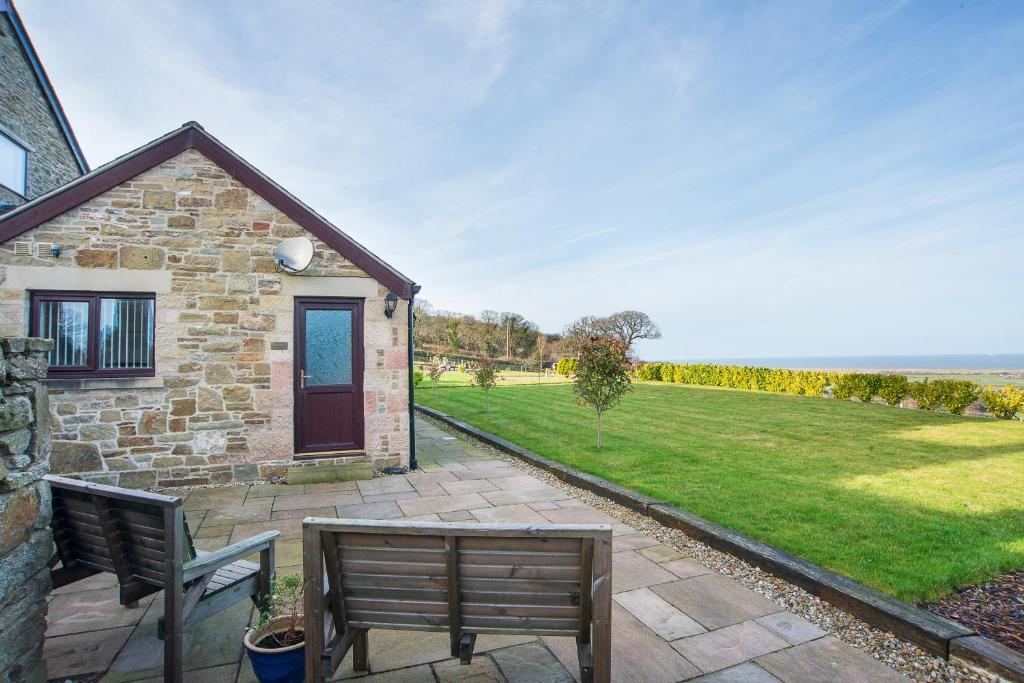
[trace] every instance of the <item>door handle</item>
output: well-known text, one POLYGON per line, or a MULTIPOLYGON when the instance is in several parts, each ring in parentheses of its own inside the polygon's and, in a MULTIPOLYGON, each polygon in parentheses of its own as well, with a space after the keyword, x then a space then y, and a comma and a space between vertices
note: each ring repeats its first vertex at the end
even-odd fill
POLYGON ((300 370, 300 389, 304 389, 306 385, 306 381, 309 377, 304 370, 300 370))

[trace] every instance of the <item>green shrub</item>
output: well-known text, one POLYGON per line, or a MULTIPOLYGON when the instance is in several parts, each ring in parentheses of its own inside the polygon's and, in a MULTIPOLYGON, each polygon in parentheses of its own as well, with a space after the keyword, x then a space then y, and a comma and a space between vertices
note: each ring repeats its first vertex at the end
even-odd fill
POLYGON ((801 378, 800 381, 802 388, 802 393, 808 396, 821 397, 828 384, 828 377, 826 373, 818 371, 803 371, 799 373, 801 378))
POLYGON ((853 374, 848 373, 838 373, 831 376, 830 381, 832 388, 832 397, 841 400, 849 400, 853 395, 854 388, 852 381, 853 374))
POLYGON ((1009 385, 997 390, 990 386, 981 393, 981 399, 987 411, 999 419, 1010 420, 1014 418, 1018 412, 1024 411, 1024 389, 1009 385))
POLYGON ((903 399, 907 397, 910 393, 910 383, 906 376, 900 375, 883 375, 881 381, 878 394, 888 405, 896 407, 900 405, 903 399))
POLYGON ((910 395, 917 403, 920 408, 927 410, 936 410, 945 404, 947 396, 948 387, 946 381, 942 380, 932 380, 926 379, 921 382, 912 382, 910 388, 910 395))
POLYGON ((634 375, 638 381, 652 381, 653 379, 654 364, 648 363, 639 363, 634 369, 634 375))
POLYGON ((955 415, 962 415, 968 406, 975 402, 979 398, 980 387, 972 382, 961 380, 947 380, 947 389, 945 399, 943 404, 949 412, 955 415))
POLYGON ((882 375, 863 373, 854 373, 849 376, 853 396, 865 403, 870 402, 879 391, 881 384, 882 375))
POLYGON ((414 386, 418 386, 424 380, 425 376, 424 372, 417 370, 415 370, 413 374, 414 386))
POLYGON ((556 364, 556 372, 565 377, 570 377, 575 373, 577 362, 575 358, 562 357, 556 364))

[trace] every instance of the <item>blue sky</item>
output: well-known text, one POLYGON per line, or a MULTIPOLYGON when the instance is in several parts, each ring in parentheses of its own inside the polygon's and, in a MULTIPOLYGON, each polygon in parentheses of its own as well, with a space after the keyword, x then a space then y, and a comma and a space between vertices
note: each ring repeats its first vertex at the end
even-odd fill
POLYGON ((83 2, 23 0, 17 3, 90 161, 95 166, 193 119, 424 287, 422 296, 438 307, 474 313, 486 308, 519 311, 551 332, 577 316, 637 308, 648 311, 665 334, 640 350, 648 357, 725 357, 1000 352, 1024 352, 1024 3, 1016 2, 546 2, 83 2))

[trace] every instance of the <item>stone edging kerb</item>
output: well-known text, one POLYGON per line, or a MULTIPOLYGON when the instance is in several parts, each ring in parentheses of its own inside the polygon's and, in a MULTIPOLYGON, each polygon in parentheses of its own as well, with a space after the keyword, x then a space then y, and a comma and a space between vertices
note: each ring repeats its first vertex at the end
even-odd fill
POLYGON ((1024 682, 1024 656, 963 626, 744 535, 733 531, 661 501, 587 473, 576 470, 433 409, 417 404, 417 410, 497 449, 540 468, 567 483, 592 492, 652 518, 667 527, 678 529, 716 549, 726 552, 757 566, 860 618, 871 625, 891 633, 945 659, 957 658, 1010 680, 1024 682))

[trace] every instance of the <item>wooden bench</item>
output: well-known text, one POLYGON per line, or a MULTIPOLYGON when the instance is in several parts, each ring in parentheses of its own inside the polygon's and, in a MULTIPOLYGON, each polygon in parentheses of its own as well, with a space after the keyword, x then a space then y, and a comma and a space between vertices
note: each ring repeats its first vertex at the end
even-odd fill
POLYGON ((57 552, 49 565, 55 589, 103 571, 115 574, 118 578, 121 604, 134 608, 139 599, 165 589, 164 615, 158 622, 158 634, 164 641, 164 681, 181 681, 183 676, 183 629, 249 597, 262 606, 274 579, 274 541, 280 532, 268 531, 211 553, 196 552, 184 515, 182 498, 79 481, 55 476, 47 476, 53 499, 52 529, 57 552), (241 559, 259 551, 260 564, 241 559))
POLYGON ((350 647, 355 671, 369 671, 367 632, 373 628, 450 632, 451 656, 459 656, 463 664, 470 664, 477 634, 575 636, 582 681, 605 683, 610 680, 611 600, 611 528, 607 525, 548 525, 437 523, 306 518, 303 537, 306 662, 307 681, 320 681, 334 673, 350 647))

